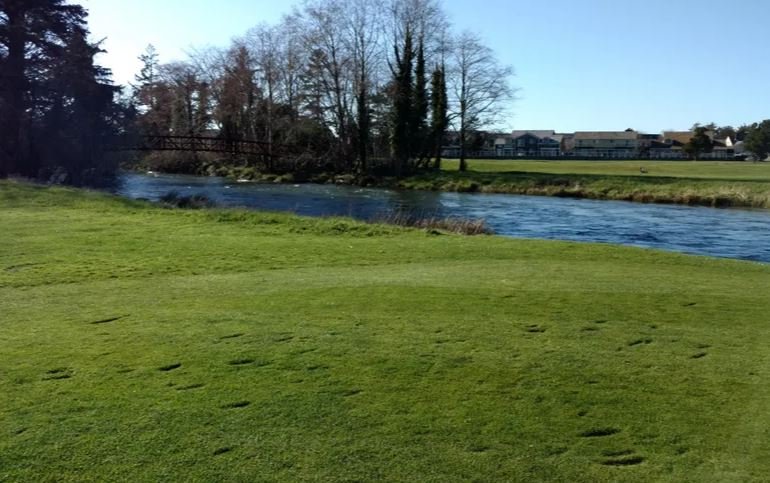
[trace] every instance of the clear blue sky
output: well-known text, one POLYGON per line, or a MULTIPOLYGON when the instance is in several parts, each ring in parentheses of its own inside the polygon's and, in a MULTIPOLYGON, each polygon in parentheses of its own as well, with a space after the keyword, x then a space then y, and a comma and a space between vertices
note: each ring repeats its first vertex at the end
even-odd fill
MULTIPOLYGON (((767 38, 770 4, 768 0, 553 0, 542 2, 518 0, 445 0, 444 4, 457 30, 470 29, 479 31, 503 62, 513 65, 517 73, 514 83, 520 90, 508 128, 522 129, 589 130, 621 130, 629 127, 648 132, 689 128, 695 121, 734 125, 770 118, 770 42, 767 38)), ((105 47, 110 51, 99 60, 114 70, 116 81, 126 83, 138 69, 136 58, 150 42, 159 49, 162 62, 182 58, 190 46, 223 45, 260 22, 274 22, 299 1, 283 0, 81 0, 91 13, 90 25, 94 39, 106 37, 105 47)))

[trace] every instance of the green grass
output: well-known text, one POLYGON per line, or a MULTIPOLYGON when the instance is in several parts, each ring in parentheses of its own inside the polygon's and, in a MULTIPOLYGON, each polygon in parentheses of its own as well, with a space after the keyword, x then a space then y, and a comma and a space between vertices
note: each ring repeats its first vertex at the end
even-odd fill
MULTIPOLYGON (((531 172, 557 174, 582 174, 639 177, 642 166, 648 171, 646 177, 675 177, 680 178, 770 182, 770 163, 699 161, 660 161, 640 160, 618 161, 549 161, 527 160, 468 160, 470 171, 489 172, 531 172)), ((449 171, 456 171, 459 166, 459 160, 445 160, 442 164, 442 168, 449 171)))
POLYGON ((457 161, 449 160, 444 162, 442 171, 426 173, 398 181, 395 185, 400 188, 445 191, 501 193, 554 196, 659 203, 728 207, 770 208, 770 163, 751 163, 622 161, 536 161, 470 160, 468 172, 457 172, 457 161), (648 170, 647 175, 639 172, 642 165, 648 170))
POLYGON ((179 211, 78 191, 1 183, 0 200, 0 481, 689 481, 763 481, 770 472, 770 291, 770 266, 612 246, 443 235, 336 219, 307 219, 284 215, 217 210, 179 211))

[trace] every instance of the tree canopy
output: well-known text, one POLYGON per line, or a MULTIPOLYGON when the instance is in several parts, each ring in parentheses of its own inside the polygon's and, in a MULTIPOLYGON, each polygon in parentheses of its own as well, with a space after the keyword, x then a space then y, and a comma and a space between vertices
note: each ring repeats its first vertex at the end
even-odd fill
POLYGON ((123 116, 114 100, 120 89, 112 85, 109 71, 94 64, 94 56, 101 52, 99 45, 89 42, 85 9, 78 5, 71 5, 62 0, 0 0, 0 71, 4 72, 0 80, 0 178, 12 174, 75 183, 91 183, 109 174, 113 167, 102 164, 100 142, 117 130, 123 116))
POLYGON ((770 120, 765 120, 760 123, 756 123, 749 128, 745 140, 745 146, 746 150, 753 154, 756 159, 760 161, 767 159, 770 154, 770 120))

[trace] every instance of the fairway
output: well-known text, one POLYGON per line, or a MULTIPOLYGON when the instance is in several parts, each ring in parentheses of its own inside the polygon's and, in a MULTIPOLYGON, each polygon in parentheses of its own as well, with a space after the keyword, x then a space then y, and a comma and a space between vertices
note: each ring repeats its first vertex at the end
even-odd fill
MULTIPOLYGON (((641 176, 640 168, 644 168, 648 177, 669 177, 745 181, 770 181, 770 163, 766 163, 714 161, 658 161, 644 160, 610 161, 597 160, 591 161, 551 160, 547 161, 529 160, 473 160, 468 160, 468 169, 472 171, 487 172, 525 172, 559 174, 581 174, 623 176, 641 176)), ((443 169, 453 171, 459 168, 459 160, 445 160, 441 163, 443 169)))
POLYGON ((363 224, 344 219, 314 219, 230 210, 175 211, 91 192, 1 182, 0 197, 0 481, 543 481, 566 482, 625 481, 764 481, 770 471, 770 266, 602 245, 470 237, 363 224))

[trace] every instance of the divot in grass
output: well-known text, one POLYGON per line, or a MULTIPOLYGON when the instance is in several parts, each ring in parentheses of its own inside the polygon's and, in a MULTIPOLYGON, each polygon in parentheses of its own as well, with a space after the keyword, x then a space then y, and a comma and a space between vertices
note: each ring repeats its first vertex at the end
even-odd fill
POLYGON ((171 364, 159 367, 158 370, 162 372, 169 372, 177 369, 181 367, 183 365, 180 363, 173 363, 171 364))
POLYGON ((645 338, 641 339, 638 339, 628 343, 627 345, 630 347, 633 347, 641 345, 648 345, 652 343, 653 343, 653 339, 649 338, 645 338))
POLYGON ((585 438, 606 437, 614 435, 620 433, 621 431, 620 429, 608 427, 609 428, 594 428, 580 433, 579 436, 585 438))
POLYGON ((704 358, 709 354, 705 352, 700 352, 691 356, 691 359, 700 359, 704 358))
POLYGON ((215 450, 213 453, 214 456, 218 456, 232 451, 232 448, 230 447, 223 447, 215 450))
POLYGON ((644 462, 645 458, 638 456, 633 456, 631 457, 625 458, 609 459, 602 461, 601 465, 608 466, 633 466, 638 465, 644 462))
POLYGON ((120 316, 103 319, 91 322, 89 323, 92 325, 97 325, 106 324, 118 321, 128 317, 128 315, 123 315, 125 316, 120 316))
POLYGON ((63 380, 71 378, 72 376, 70 369, 65 367, 59 367, 61 368, 56 368, 48 370, 44 376, 42 380, 49 380, 47 381, 56 380, 63 380))
POLYGON ((178 387, 175 389, 178 391, 187 391, 196 389, 203 388, 205 385, 201 383, 195 383, 189 385, 178 387))
POLYGON ((226 340, 230 339, 239 338, 246 334, 243 333, 237 333, 233 334, 227 335, 220 337, 220 340, 226 340))
POLYGON ((252 403, 249 401, 240 401, 232 403, 226 404, 220 407, 223 409, 229 410, 230 409, 239 409, 244 408, 250 405, 252 403))

